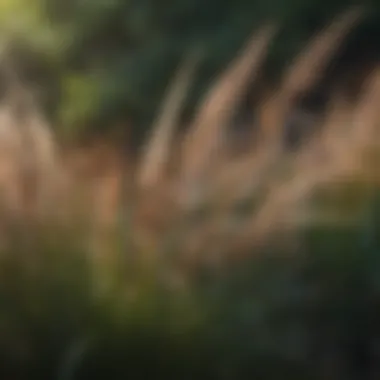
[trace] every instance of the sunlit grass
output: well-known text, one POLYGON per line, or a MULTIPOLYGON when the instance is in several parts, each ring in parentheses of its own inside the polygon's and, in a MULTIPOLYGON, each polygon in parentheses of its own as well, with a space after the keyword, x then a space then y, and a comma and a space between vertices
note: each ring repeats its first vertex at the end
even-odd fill
MULTIPOLYGON (((225 129, 241 98, 251 75, 256 73, 275 31, 269 26, 258 33, 207 94, 182 141, 175 133, 182 101, 194 74, 194 60, 186 61, 159 115, 150 140, 136 164, 126 163, 113 151, 107 155, 107 149, 92 150, 88 155, 92 170, 78 168, 78 158, 54 156, 56 173, 64 187, 52 186, 52 178, 37 170, 49 160, 33 161, 36 188, 22 188, 24 178, 17 177, 15 188, 21 187, 18 214, 8 213, 4 223, 6 242, 0 256, 0 369, 0 379, 118 379, 131 377, 177 379, 346 379, 357 371, 364 379, 369 368, 375 375, 378 336, 379 288, 378 179, 376 162, 379 88, 378 73, 374 72, 358 103, 349 110, 332 107, 316 133, 304 140, 297 151, 287 149, 282 138, 282 128, 298 94, 311 88, 319 78, 319 72, 332 57, 337 45, 358 20, 357 9, 339 18, 316 38, 289 70, 267 104, 272 118, 263 118, 258 141, 253 139, 249 150, 238 157, 229 157, 225 129), (36 199, 49 199, 50 203, 33 206, 36 199), (179 162, 173 169, 172 160, 179 162)), ((25 170, 25 157, 14 155, 14 160, 25 170)))

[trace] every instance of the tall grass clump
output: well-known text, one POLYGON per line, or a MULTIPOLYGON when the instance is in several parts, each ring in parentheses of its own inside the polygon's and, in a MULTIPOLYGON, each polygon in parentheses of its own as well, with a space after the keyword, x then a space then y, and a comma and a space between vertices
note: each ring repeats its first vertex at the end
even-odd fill
POLYGON ((343 39, 363 16, 363 11, 357 7, 341 15, 317 35, 286 71, 272 94, 257 104, 259 125, 247 130, 248 149, 237 156, 230 154, 228 127, 250 83, 256 80, 276 30, 271 24, 255 34, 246 47, 205 96, 185 131, 177 134, 183 103, 200 58, 197 51, 186 59, 169 91, 151 135, 136 165, 129 171, 116 159, 103 176, 88 181, 76 176, 66 160, 65 176, 68 186, 60 205, 69 211, 63 220, 42 214, 28 215, 28 224, 20 223, 20 217, 10 224, 8 240, 1 253, 0 278, 0 375, 5 379, 118 379, 131 377, 177 379, 373 379, 379 376, 379 256, 379 195, 377 169, 380 85, 378 68, 372 72, 355 104, 348 104, 339 91, 332 95, 326 111, 314 125, 304 124, 296 145, 288 146, 284 129, 300 97, 307 95, 320 79, 343 39), (88 203, 82 205, 85 218, 78 222, 76 197, 88 203))

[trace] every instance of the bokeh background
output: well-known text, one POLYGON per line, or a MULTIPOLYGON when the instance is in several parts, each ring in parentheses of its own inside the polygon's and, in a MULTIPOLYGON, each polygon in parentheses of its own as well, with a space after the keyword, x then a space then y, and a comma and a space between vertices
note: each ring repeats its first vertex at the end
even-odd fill
POLYGON ((341 0, 166 0, 0 0, 0 378, 6 380, 156 379, 309 379, 324 380, 377 379, 380 375, 380 203, 379 190, 380 65, 380 2, 373 0, 356 4, 341 0))

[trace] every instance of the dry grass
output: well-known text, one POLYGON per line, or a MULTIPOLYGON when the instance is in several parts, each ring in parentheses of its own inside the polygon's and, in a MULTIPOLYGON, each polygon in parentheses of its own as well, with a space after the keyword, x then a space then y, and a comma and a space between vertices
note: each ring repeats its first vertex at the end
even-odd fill
MULTIPOLYGON (((92 220, 90 234, 104 251, 104 241, 108 241, 118 225, 123 187, 126 178, 133 182, 133 197, 128 199, 133 208, 132 226, 125 226, 125 234, 132 231, 133 246, 145 252, 159 253, 170 243, 187 258, 198 260, 203 252, 217 253, 218 259, 245 252, 259 245, 271 244, 276 237, 296 231, 301 221, 311 223, 313 215, 311 211, 313 196, 317 190, 354 178, 372 183, 378 182, 376 165, 369 166, 364 156, 370 151, 377 150, 378 105, 380 100, 380 70, 374 70, 356 107, 347 107, 339 96, 333 96, 327 116, 321 121, 316 133, 308 137, 297 151, 284 149, 282 130, 297 98, 308 92, 317 83, 345 36, 361 19, 363 12, 359 9, 352 9, 339 17, 316 37, 285 73, 280 86, 261 105, 260 129, 251 131, 260 138, 252 141, 250 151, 236 158, 230 158, 227 153, 226 128, 246 91, 248 83, 257 77, 270 43, 275 34, 275 28, 267 26, 253 36, 248 45, 210 90, 196 113, 187 133, 180 142, 176 133, 181 107, 196 69, 197 53, 186 60, 175 79, 138 164, 132 165, 114 148, 98 146, 60 156, 49 135, 38 137, 39 142, 48 141, 51 147, 47 149, 40 147, 34 153, 45 151, 44 157, 35 162, 35 168, 41 168, 38 185, 34 185, 34 203, 41 199, 38 208, 56 212, 64 209, 67 221, 77 219, 79 209, 92 220), (173 159, 178 161, 177 171, 168 170, 173 159), (58 179, 63 184, 57 192, 58 179), (43 203, 48 199, 52 199, 49 205, 43 203)), ((7 205, 20 204, 18 210, 27 210, 26 196, 20 200, 12 200, 23 182, 13 178, 2 181, 12 188, 7 190, 7 205)), ((18 156, 9 160, 19 168, 23 163, 18 156)), ((4 173, 14 176, 15 169, 3 169, 4 173)), ((29 184, 26 193, 33 193, 33 185, 29 184)), ((42 213, 33 216, 42 219, 42 213)))

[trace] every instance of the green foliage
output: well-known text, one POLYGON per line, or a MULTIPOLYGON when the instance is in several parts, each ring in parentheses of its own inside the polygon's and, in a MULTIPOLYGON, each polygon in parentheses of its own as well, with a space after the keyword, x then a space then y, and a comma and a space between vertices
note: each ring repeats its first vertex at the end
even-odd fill
POLYGON ((62 100, 59 118, 63 124, 67 126, 63 133, 71 135, 72 136, 78 134, 78 130, 68 130, 68 127, 82 126, 82 127, 86 126, 88 119, 91 115, 99 102, 97 94, 99 90, 96 86, 96 81, 83 75, 73 75, 71 76, 67 74, 62 85, 62 100))
POLYGON ((136 265, 133 278, 125 275, 118 251, 113 257, 115 265, 106 267, 109 273, 94 271, 97 264, 82 247, 80 239, 45 232, 35 237, 27 252, 15 248, 1 254, 0 272, 0 369, 2 377, 53 379, 116 379, 128 377, 183 379, 261 378, 266 379, 324 379, 333 373, 335 380, 366 378, 372 356, 379 339, 379 297, 380 243, 378 230, 379 204, 374 198, 367 219, 353 227, 307 227, 301 234, 302 243, 297 252, 289 252, 285 249, 255 252, 252 261, 229 269, 223 276, 211 276, 208 282, 195 280, 185 289, 170 288, 159 275, 162 266, 136 265), (104 276, 113 277, 112 286, 98 293, 104 276))
MULTIPOLYGON (((349 5, 345 0, 335 0, 330 2, 289 0, 285 2, 276 0, 266 2, 242 0, 205 1, 174 0, 158 3, 154 1, 98 0, 91 1, 25 0, 10 1, 3 0, 0 5, 0 25, 3 36, 27 50, 27 56, 32 55, 42 68, 40 72, 49 72, 49 79, 34 76, 33 81, 43 85, 51 93, 51 87, 62 89, 49 97, 55 124, 72 131, 84 126, 91 128, 108 127, 114 122, 130 119, 143 126, 149 124, 156 112, 168 81, 172 78, 174 69, 186 53, 196 45, 204 46, 203 63, 189 98, 189 108, 193 107, 197 100, 220 70, 231 60, 250 34, 268 20, 276 21, 282 28, 271 50, 267 65, 270 78, 278 77, 281 70, 302 47, 313 33, 331 19, 333 15, 349 5), (81 83, 77 94, 73 95, 73 77, 76 84, 81 83)), ((363 44, 357 41, 374 44, 379 33, 378 24, 378 2, 374 1, 370 13, 371 19, 355 35, 360 39, 352 41, 353 51, 359 50, 363 44)), ((31 71, 23 57, 25 72, 31 71)))

